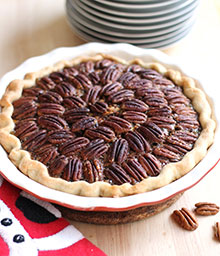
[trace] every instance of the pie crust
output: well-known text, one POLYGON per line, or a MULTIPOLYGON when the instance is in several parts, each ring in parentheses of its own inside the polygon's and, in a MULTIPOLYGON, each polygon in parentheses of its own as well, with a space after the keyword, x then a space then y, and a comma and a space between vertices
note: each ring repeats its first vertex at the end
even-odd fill
POLYGON ((191 78, 187 77, 178 71, 168 68, 159 63, 144 63, 139 59, 135 59, 128 62, 113 56, 103 54, 99 54, 92 57, 87 56, 79 57, 69 61, 62 61, 52 66, 47 67, 37 72, 26 74, 23 80, 15 80, 10 83, 0 102, 2 109, 0 116, 0 143, 8 153, 10 159, 20 171, 32 179, 50 188, 65 192, 72 194, 91 197, 119 197, 146 192, 159 188, 168 184, 181 177, 193 169, 205 156, 209 147, 213 143, 216 124, 212 116, 212 111, 205 94, 202 90, 196 87, 196 82, 191 78), (184 95, 190 100, 194 109, 198 114, 198 119, 201 126, 201 130, 197 139, 194 144, 193 149, 187 152, 180 161, 169 163, 165 165, 157 176, 144 178, 143 180, 134 184, 126 183, 119 185, 113 185, 105 181, 96 181, 92 183, 83 180, 70 182, 60 178, 50 176, 48 170, 47 166, 40 162, 31 158, 31 154, 22 148, 20 139, 14 135, 15 124, 12 117, 14 111, 13 102, 19 99, 22 95, 23 89, 30 88, 35 85, 36 80, 67 67, 75 66, 81 63, 89 61, 96 62, 106 59, 114 61, 114 62, 128 66, 133 65, 138 65, 146 69, 152 69, 169 79, 176 85, 182 88, 184 95))

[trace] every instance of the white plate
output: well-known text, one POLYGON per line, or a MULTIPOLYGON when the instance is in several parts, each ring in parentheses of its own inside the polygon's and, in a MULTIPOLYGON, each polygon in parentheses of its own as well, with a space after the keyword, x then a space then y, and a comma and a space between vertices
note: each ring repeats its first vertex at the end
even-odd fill
MULTIPOLYGON (((127 10, 125 11, 121 11, 118 9, 117 8, 113 10, 114 9, 104 7, 100 5, 99 5, 92 0, 79 0, 88 6, 92 7, 94 9, 102 11, 102 12, 110 14, 115 16, 115 15, 123 17, 130 17, 136 18, 137 16, 137 14, 133 8, 131 12, 127 10)), ((141 17, 145 17, 157 16, 167 14, 172 12, 176 12, 180 9, 184 8, 185 7, 192 2, 194 1, 192 0, 188 0, 184 1, 181 1, 179 5, 175 7, 166 9, 164 8, 163 8, 160 10, 149 10, 142 13, 143 12, 139 12, 138 15, 139 19, 141 17)), ((197 1, 199 0, 195 0, 197 1)))
POLYGON ((157 23, 153 24, 142 25, 136 26, 138 25, 131 25, 119 24, 101 19, 100 18, 93 15, 91 15, 87 12, 83 10, 76 4, 73 5, 75 6, 69 5, 68 4, 68 9, 70 6, 72 13, 72 17, 74 17, 74 19, 79 21, 82 20, 87 23, 100 28, 104 29, 108 31, 117 31, 122 33, 125 32, 133 31, 138 32, 136 31, 142 32, 148 30, 157 30, 172 26, 174 26, 189 19, 194 14, 194 10, 186 14, 173 19, 166 22, 157 23))
MULTIPOLYGON (((79 8, 90 14, 112 22, 125 24, 136 25, 146 25, 149 23, 151 23, 164 22, 171 19, 174 19, 180 16, 184 15, 193 10, 197 7, 198 3, 197 1, 192 2, 192 3, 184 8, 180 9, 179 11, 164 15, 151 17, 149 18, 141 18, 136 17, 136 19, 134 18, 115 16, 103 13, 96 9, 94 9, 84 4, 83 2, 79 1, 75 1, 73 6, 78 5, 79 8)), ((71 5, 71 0, 69 0, 69 1, 71 5)))
MULTIPOLYGON (((138 45, 150 44, 150 47, 153 48, 158 47, 158 45, 165 44, 169 44, 170 41, 175 41, 179 38, 184 37, 191 29, 194 22, 190 23, 189 26, 185 26, 180 29, 173 32, 169 33, 159 36, 153 37, 149 37, 138 39, 137 40, 136 36, 132 36, 128 39, 129 38, 118 37, 114 37, 110 35, 106 35, 87 28, 79 23, 75 21, 71 27, 75 30, 76 27, 77 31, 81 31, 88 35, 92 38, 96 40, 99 39, 103 41, 104 42, 113 42, 118 43, 120 42, 125 43, 129 43, 133 44, 138 45)), ((69 23, 71 23, 71 20, 69 20, 69 23)))
MULTIPOLYGON (((193 186, 201 180, 213 167, 219 160, 219 143, 220 139, 219 130, 217 127, 214 144, 209 149, 206 157, 190 172, 181 178, 166 186, 156 190, 140 194, 119 198, 100 198, 94 197, 90 198, 73 195, 51 189, 44 186, 30 179, 20 172, 9 160, 4 150, 0 146, 0 154, 1 158, 0 167, 0 171, 5 178, 15 185, 32 194, 39 198, 75 209, 91 211, 92 210, 121 211, 145 205, 152 205, 163 201, 178 193, 183 191, 193 186)), ((194 77, 189 71, 184 70, 171 58, 159 51, 142 49, 128 44, 108 44, 90 43, 78 47, 60 48, 54 50, 42 56, 31 58, 12 71, 6 74, 0 81, 0 98, 3 94, 6 87, 11 80, 16 79, 23 78, 25 73, 35 71, 64 59, 70 59, 82 55, 93 55, 101 52, 117 56, 129 60, 137 57, 146 62, 158 61, 166 66, 179 70, 188 75, 194 77)), ((212 96, 216 109, 220 109, 220 102, 217 95, 214 92, 212 96)), ((213 84, 204 84, 198 80, 198 83, 202 86, 210 89, 213 84)), ((213 92, 216 90, 210 90, 213 92)))

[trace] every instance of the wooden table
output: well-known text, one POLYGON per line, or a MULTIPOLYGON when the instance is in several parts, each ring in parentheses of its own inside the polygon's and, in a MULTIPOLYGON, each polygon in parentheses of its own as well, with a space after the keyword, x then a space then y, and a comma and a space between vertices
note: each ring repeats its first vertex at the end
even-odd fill
MULTIPOLYGON (((147 255, 159 256, 164 255, 191 255, 201 256, 212 255, 220 255, 220 243, 214 240, 213 235, 213 225, 216 221, 220 221, 220 212, 217 216, 199 218, 199 228, 193 232, 189 232, 181 229, 171 220, 170 215, 174 209, 178 209, 184 206, 192 209, 195 203, 201 201, 207 201, 214 202, 220 205, 220 188, 219 184, 220 178, 220 164, 215 169, 208 174, 199 184, 184 193, 184 195, 172 206, 158 215, 145 220, 130 224, 111 226, 100 226, 74 222, 75 227, 79 229, 87 238, 110 256, 132 256, 136 255, 140 256, 147 255)), ((64 46, 76 46, 85 42, 76 36, 71 30, 67 24, 65 18, 64 0, 6 0, 0 0, 0 76, 12 69, 29 57, 43 54, 57 47, 64 46)), ((220 0, 202 0, 198 12, 198 19, 190 35, 176 45, 163 51, 177 58, 186 65, 190 62, 190 66, 198 70, 207 81, 216 83, 216 93, 219 93, 220 51, 220 0)))

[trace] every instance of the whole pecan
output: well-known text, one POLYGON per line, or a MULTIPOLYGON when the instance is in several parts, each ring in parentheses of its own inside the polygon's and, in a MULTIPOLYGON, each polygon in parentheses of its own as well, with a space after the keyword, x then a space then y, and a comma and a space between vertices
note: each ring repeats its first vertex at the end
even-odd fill
POLYGON ((195 207, 195 213, 199 215, 207 216, 212 215, 216 215, 219 211, 220 207, 213 203, 203 202, 198 202, 200 203, 196 203, 195 205, 196 209, 195 207))
POLYGON ((77 121, 82 119, 83 118, 87 117, 90 112, 91 111, 87 108, 83 107, 81 108, 75 108, 65 111, 64 116, 65 120, 69 123, 71 124, 77 122, 77 121))
POLYGON ((147 174, 145 170, 142 166, 137 160, 132 158, 133 159, 129 159, 125 162, 123 162, 122 166, 126 171, 126 172, 130 174, 130 176, 134 178, 136 182, 139 182, 147 177, 147 174))
POLYGON ((117 133, 122 133, 130 130, 132 127, 131 123, 130 123, 126 120, 122 118, 115 116, 109 116, 107 120, 105 120, 101 123, 102 127, 103 125, 106 126, 107 126, 111 128, 117 133))
POLYGON ((83 131, 86 129, 91 128, 95 126, 96 126, 97 122, 97 120, 93 117, 87 116, 89 117, 85 117, 80 119, 72 125, 71 130, 72 132, 83 131))
POLYGON ((38 118, 38 124, 43 128, 45 128, 49 130, 55 130, 64 129, 68 128, 68 125, 64 119, 58 116, 50 115, 43 115, 38 118))
POLYGON ((63 100, 63 98, 57 93, 52 91, 48 91, 39 95, 38 99, 40 103, 55 103, 60 104, 63 100))
POLYGON ((139 156, 138 160, 145 170, 148 176, 155 176, 159 175, 160 171, 162 167, 161 163, 160 162, 155 156, 150 153, 146 153, 144 154, 139 156))
POLYGON ((42 77, 41 79, 37 79, 36 84, 41 88, 44 90, 50 90, 54 88, 55 88, 56 84, 51 78, 47 77, 42 77))
POLYGON ((220 241, 220 223, 218 222, 216 222, 214 228, 214 235, 217 240, 220 241))
POLYGON ((135 131, 128 131, 130 132, 126 133, 125 137, 128 142, 129 145, 132 150, 138 153, 143 152, 149 152, 151 149, 150 145, 147 141, 139 132, 135 131))
POLYGON ((59 155, 50 165, 48 169, 49 173, 52 177, 59 177, 61 176, 63 171, 65 167, 68 163, 68 158, 63 155, 59 155))
POLYGON ((148 141, 152 143, 158 143, 163 141, 165 137, 165 135, 161 128, 158 127, 155 123, 146 121, 148 122, 143 124, 137 129, 139 133, 141 133, 146 139, 148 141))
POLYGON ((46 137, 47 133, 46 135, 46 130, 40 130, 38 131, 37 131, 31 134, 31 136, 26 139, 22 144, 23 148, 29 150, 27 151, 32 151, 43 145, 46 141, 47 139, 46 137))
POLYGON ((108 83, 102 87, 102 89, 100 93, 100 95, 109 96, 117 92, 124 87, 120 84, 122 83, 117 82, 111 83, 113 82, 110 82, 108 83))
POLYGON ((84 136, 85 136, 91 139, 96 139, 98 138, 103 139, 107 142, 108 142, 112 141, 115 137, 115 134, 112 129, 109 128, 104 126, 99 126, 96 128, 91 128, 86 130, 84 134, 84 136))
POLYGON ((82 108, 86 106, 86 102, 85 102, 80 98, 76 96, 70 96, 72 97, 68 97, 64 98, 63 103, 64 106, 69 109, 78 108, 82 108))
POLYGON ((75 153, 81 150, 86 146, 88 145, 90 141, 87 138, 83 137, 79 137, 68 140, 59 146, 59 151, 60 151, 62 155, 68 156, 72 156, 76 154, 75 153))
POLYGON ((95 139, 90 142, 82 152, 82 155, 84 159, 88 159, 88 160, 99 157, 102 155, 108 150, 108 146, 103 139, 95 139))
POLYGON ((123 89, 119 91, 110 95, 108 98, 108 101, 111 101, 113 103, 120 103, 124 101, 132 99, 134 96, 134 92, 130 90, 126 89, 123 89))
POLYGON ((137 123, 145 123, 147 120, 147 115, 145 113, 134 111, 126 111, 122 113, 123 117, 130 122, 137 123))
POLYGON ((83 89, 83 87, 86 91, 87 90, 91 87, 92 87, 92 83, 88 77, 87 75, 80 73, 81 74, 76 75, 78 76, 72 77, 71 81, 75 87, 79 89, 83 89))
POLYGON ((65 109, 62 105, 55 103, 40 103, 38 107, 38 109, 37 113, 39 116, 46 115, 58 115, 58 116, 63 114, 65 110, 65 109))
POLYGON ((34 154, 37 160, 41 162, 46 165, 50 162, 54 160, 58 155, 59 154, 57 150, 53 145, 49 144, 46 144, 42 146, 34 151, 34 154))
POLYGON ((115 163, 113 163, 113 164, 104 170, 105 175, 109 180, 110 178, 110 182, 117 185, 121 185, 125 183, 131 183, 132 181, 130 177, 123 168, 119 165, 115 163))
POLYGON ((172 215, 173 219, 183 228, 187 230, 192 231, 198 228, 198 224, 197 220, 192 212, 185 208, 180 209, 182 210, 175 210, 172 215))
POLYGON ((23 119, 25 118, 34 117, 36 113, 37 109, 36 103, 35 100, 37 98, 30 96, 28 97, 22 97, 19 99, 13 102, 14 110, 12 117, 14 119, 23 119))
POLYGON ((94 105, 90 105, 90 108, 92 112, 99 113, 99 114, 106 113, 108 109, 108 104, 105 102, 100 101, 96 102, 94 105))
POLYGON ((19 137, 21 140, 25 140, 24 139, 29 137, 30 136, 38 130, 38 127, 35 121, 33 120, 29 120, 26 119, 19 121, 16 123, 15 130, 15 136, 19 137))
POLYGON ((22 95, 26 97, 31 96, 36 96, 40 95, 39 96, 44 92, 43 89, 36 87, 30 87, 32 88, 27 88, 23 89, 23 91, 22 95))
POLYGON ((84 95, 84 98, 85 102, 89 103, 94 104, 99 100, 99 94, 101 90, 101 86, 95 86, 91 87, 84 95))
POLYGON ((142 101, 138 99, 130 99, 132 100, 125 101, 122 103, 121 108, 125 110, 131 111, 146 112, 149 108, 147 104, 142 101))
POLYGON ((95 160, 87 160, 84 165, 84 176, 87 182, 91 183, 98 181, 101 181, 102 179, 103 173, 103 168, 101 162, 97 159, 93 159, 95 160))
POLYGON ((75 138, 75 134, 72 133, 66 130, 51 130, 53 131, 49 131, 47 136, 47 140, 52 144, 60 144, 66 142, 68 140, 74 139, 75 138))
POLYGON ((77 181, 82 179, 83 177, 83 171, 82 164, 81 160, 76 157, 69 159, 67 164, 63 170, 62 178, 68 181, 77 181))
POLYGON ((119 164, 120 164, 126 160, 128 152, 129 147, 128 144, 127 140, 120 138, 122 139, 117 139, 111 146, 109 154, 109 162, 115 162, 119 164))
POLYGON ((75 88, 74 87, 71 83, 67 82, 63 82, 59 84, 55 87, 55 91, 60 95, 63 97, 68 97, 73 96, 76 92, 75 88))

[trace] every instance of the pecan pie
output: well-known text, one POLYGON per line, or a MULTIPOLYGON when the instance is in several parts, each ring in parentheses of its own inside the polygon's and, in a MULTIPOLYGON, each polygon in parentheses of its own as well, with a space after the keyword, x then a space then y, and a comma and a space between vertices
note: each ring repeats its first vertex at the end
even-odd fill
POLYGON ((27 74, 23 80, 15 80, 10 83, 1 101, 2 111, 0 115, 0 142, 8 153, 10 159, 21 171, 32 179, 48 187, 74 194, 86 196, 123 196, 145 192, 164 186, 179 178, 191 170, 205 155, 214 138, 215 123, 212 117, 211 109, 204 93, 197 88, 194 80, 176 71, 158 63, 144 63, 138 59, 127 62, 116 57, 99 54, 92 57, 82 57, 69 61, 62 61, 53 66, 44 69, 38 72, 27 74))

